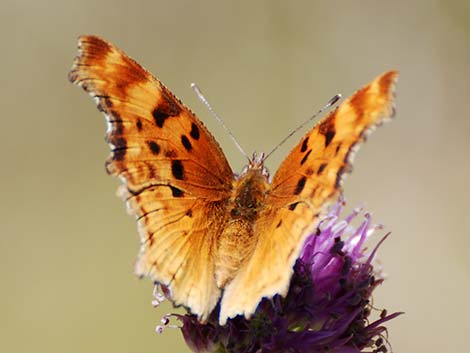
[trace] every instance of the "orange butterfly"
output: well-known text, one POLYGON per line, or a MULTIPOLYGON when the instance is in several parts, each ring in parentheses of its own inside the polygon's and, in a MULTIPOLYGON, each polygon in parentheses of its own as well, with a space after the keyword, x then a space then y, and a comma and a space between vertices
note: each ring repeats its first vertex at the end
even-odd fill
POLYGON ((138 64, 113 45, 95 36, 82 36, 79 40, 79 54, 69 75, 70 81, 80 86, 94 98, 108 122, 107 139, 112 151, 106 165, 109 173, 120 177, 122 184, 117 192, 126 202, 130 213, 136 216, 141 240, 141 247, 135 270, 138 275, 147 276, 168 287, 174 305, 183 305, 204 322, 220 300, 219 324, 224 325, 228 319, 240 315, 250 318, 262 298, 270 298, 277 294, 286 295, 294 265, 306 237, 316 228, 328 205, 339 196, 344 173, 349 170, 354 152, 372 129, 393 115, 393 88, 398 74, 394 70, 383 74, 357 92, 319 122, 300 142, 285 159, 270 183, 262 155, 253 158, 242 174, 235 177, 219 145, 200 120, 160 82, 138 64))

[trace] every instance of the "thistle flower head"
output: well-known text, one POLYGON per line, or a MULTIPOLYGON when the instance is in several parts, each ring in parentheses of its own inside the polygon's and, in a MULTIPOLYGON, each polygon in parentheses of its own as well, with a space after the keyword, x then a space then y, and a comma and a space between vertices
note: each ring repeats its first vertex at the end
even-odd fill
MULTIPOLYGON (((201 324, 194 315, 171 314, 182 322, 181 331, 189 347, 196 352, 261 353, 309 352, 356 353, 364 352, 383 353, 387 352, 384 323, 402 313, 387 315, 384 309, 375 321, 371 321, 370 316, 373 311, 371 303, 371 294, 376 287, 384 281, 380 271, 374 267, 372 262, 378 248, 386 236, 368 253, 365 248, 365 242, 372 233, 381 227, 372 225, 370 214, 365 213, 364 218, 357 228, 351 222, 362 212, 357 208, 342 221, 340 217, 345 202, 340 201, 330 211, 327 217, 321 222, 316 231, 307 238, 295 266, 287 297, 276 296, 271 299, 263 299, 252 318, 237 317, 228 321, 225 326, 218 325, 216 311, 206 324, 201 324)), ((166 315, 159 330, 170 323, 166 315)))

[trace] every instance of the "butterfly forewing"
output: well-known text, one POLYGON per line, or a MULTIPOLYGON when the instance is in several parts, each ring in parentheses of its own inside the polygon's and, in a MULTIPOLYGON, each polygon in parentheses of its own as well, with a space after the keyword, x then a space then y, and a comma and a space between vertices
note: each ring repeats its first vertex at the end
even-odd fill
POLYGON ((99 108, 104 112, 108 123, 107 141, 113 151, 107 163, 109 173, 121 175, 131 190, 137 190, 150 184, 171 182, 177 186, 185 185, 187 192, 192 192, 199 197, 222 198, 230 191, 233 174, 227 161, 219 146, 199 119, 153 76, 113 45, 95 36, 82 36, 79 40, 79 54, 69 75, 71 81, 81 86, 97 100, 99 108))
POLYGON ((135 271, 140 275, 147 275, 168 287, 175 303, 187 306, 202 319, 206 319, 220 296, 220 291, 215 285, 213 260, 218 229, 225 216, 225 201, 229 198, 233 179, 233 173, 218 144, 201 122, 176 97, 148 72, 113 45, 95 36, 82 36, 79 40, 79 54, 69 75, 69 79, 83 88, 94 97, 106 117, 108 124, 106 139, 112 151, 107 163, 107 172, 119 176, 124 183, 119 193, 127 202, 130 212, 137 217, 142 244, 135 271))
POLYGON ((306 202, 316 207, 324 206, 326 201, 335 198, 341 191, 341 184, 344 174, 350 171, 354 153, 367 136, 370 131, 393 116, 394 110, 393 105, 394 85, 398 74, 393 70, 380 76, 358 91, 345 101, 335 110, 322 119, 311 131, 307 133, 281 164, 273 179, 268 199, 268 203, 281 206, 286 206, 295 202, 306 202))
POLYGON ((254 312, 258 304, 263 297, 271 298, 276 294, 286 295, 293 267, 306 237, 311 233, 327 210, 328 204, 337 198, 341 191, 342 178, 350 169, 354 152, 370 131, 393 115, 393 91, 397 73, 392 71, 380 76, 357 92, 324 118, 310 131, 303 138, 283 162, 274 177, 266 199, 266 207, 255 223, 255 232, 258 238, 257 245, 252 256, 233 281, 226 289, 222 300, 220 320, 224 324, 226 319, 242 314, 249 318, 254 312))

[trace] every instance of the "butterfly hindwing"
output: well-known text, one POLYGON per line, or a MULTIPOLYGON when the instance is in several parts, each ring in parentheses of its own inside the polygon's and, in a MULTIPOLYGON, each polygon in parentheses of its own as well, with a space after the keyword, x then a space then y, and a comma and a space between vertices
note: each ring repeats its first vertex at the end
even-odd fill
POLYGON ((397 72, 391 71, 380 76, 357 92, 324 118, 310 131, 303 138, 282 163, 274 177, 266 199, 266 208, 260 215, 255 224, 258 241, 252 256, 236 277, 225 290, 222 301, 220 318, 222 324, 229 318, 239 315, 250 317, 263 297, 271 298, 276 294, 286 295, 293 267, 306 237, 311 233, 327 210, 328 204, 337 198, 341 191, 342 180, 346 172, 350 171, 353 155, 359 145, 373 128, 393 116, 393 93, 397 72))
POLYGON ((82 36, 79 40, 79 54, 69 75, 69 79, 86 90, 97 102, 99 109, 105 114, 108 125, 106 139, 111 148, 111 154, 106 164, 108 173, 119 176, 124 185, 120 189, 119 193, 126 201, 130 212, 137 217, 142 245, 136 268, 138 275, 146 275, 168 287, 175 303, 187 306, 202 319, 206 319, 220 297, 220 290, 215 286, 214 273, 214 254, 218 228, 225 215, 225 200, 229 198, 233 179, 233 173, 220 147, 199 119, 153 76, 113 45, 96 36, 82 36))
POLYGON ((207 318, 220 297, 220 289, 215 285, 214 260, 216 241, 226 212, 223 204, 215 202, 209 203, 194 197, 175 198, 166 186, 153 186, 136 195, 129 193, 126 187, 120 186, 119 195, 127 202, 129 213, 136 216, 142 245, 135 269, 136 273, 141 276, 147 276, 170 288, 172 301, 177 305, 182 304, 189 308, 203 320, 207 318))

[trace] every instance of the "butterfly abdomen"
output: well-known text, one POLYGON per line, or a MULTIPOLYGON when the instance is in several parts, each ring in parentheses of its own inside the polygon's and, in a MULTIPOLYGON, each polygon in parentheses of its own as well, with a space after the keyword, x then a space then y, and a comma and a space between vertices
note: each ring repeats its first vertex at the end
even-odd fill
POLYGON ((254 225, 260 212, 265 204, 265 195, 269 185, 259 169, 251 169, 243 176, 234 182, 233 193, 228 205, 228 217, 224 228, 218 240, 218 248, 215 269, 217 286, 222 289, 234 278, 240 268, 251 256, 257 241, 256 235, 254 232, 254 225))

